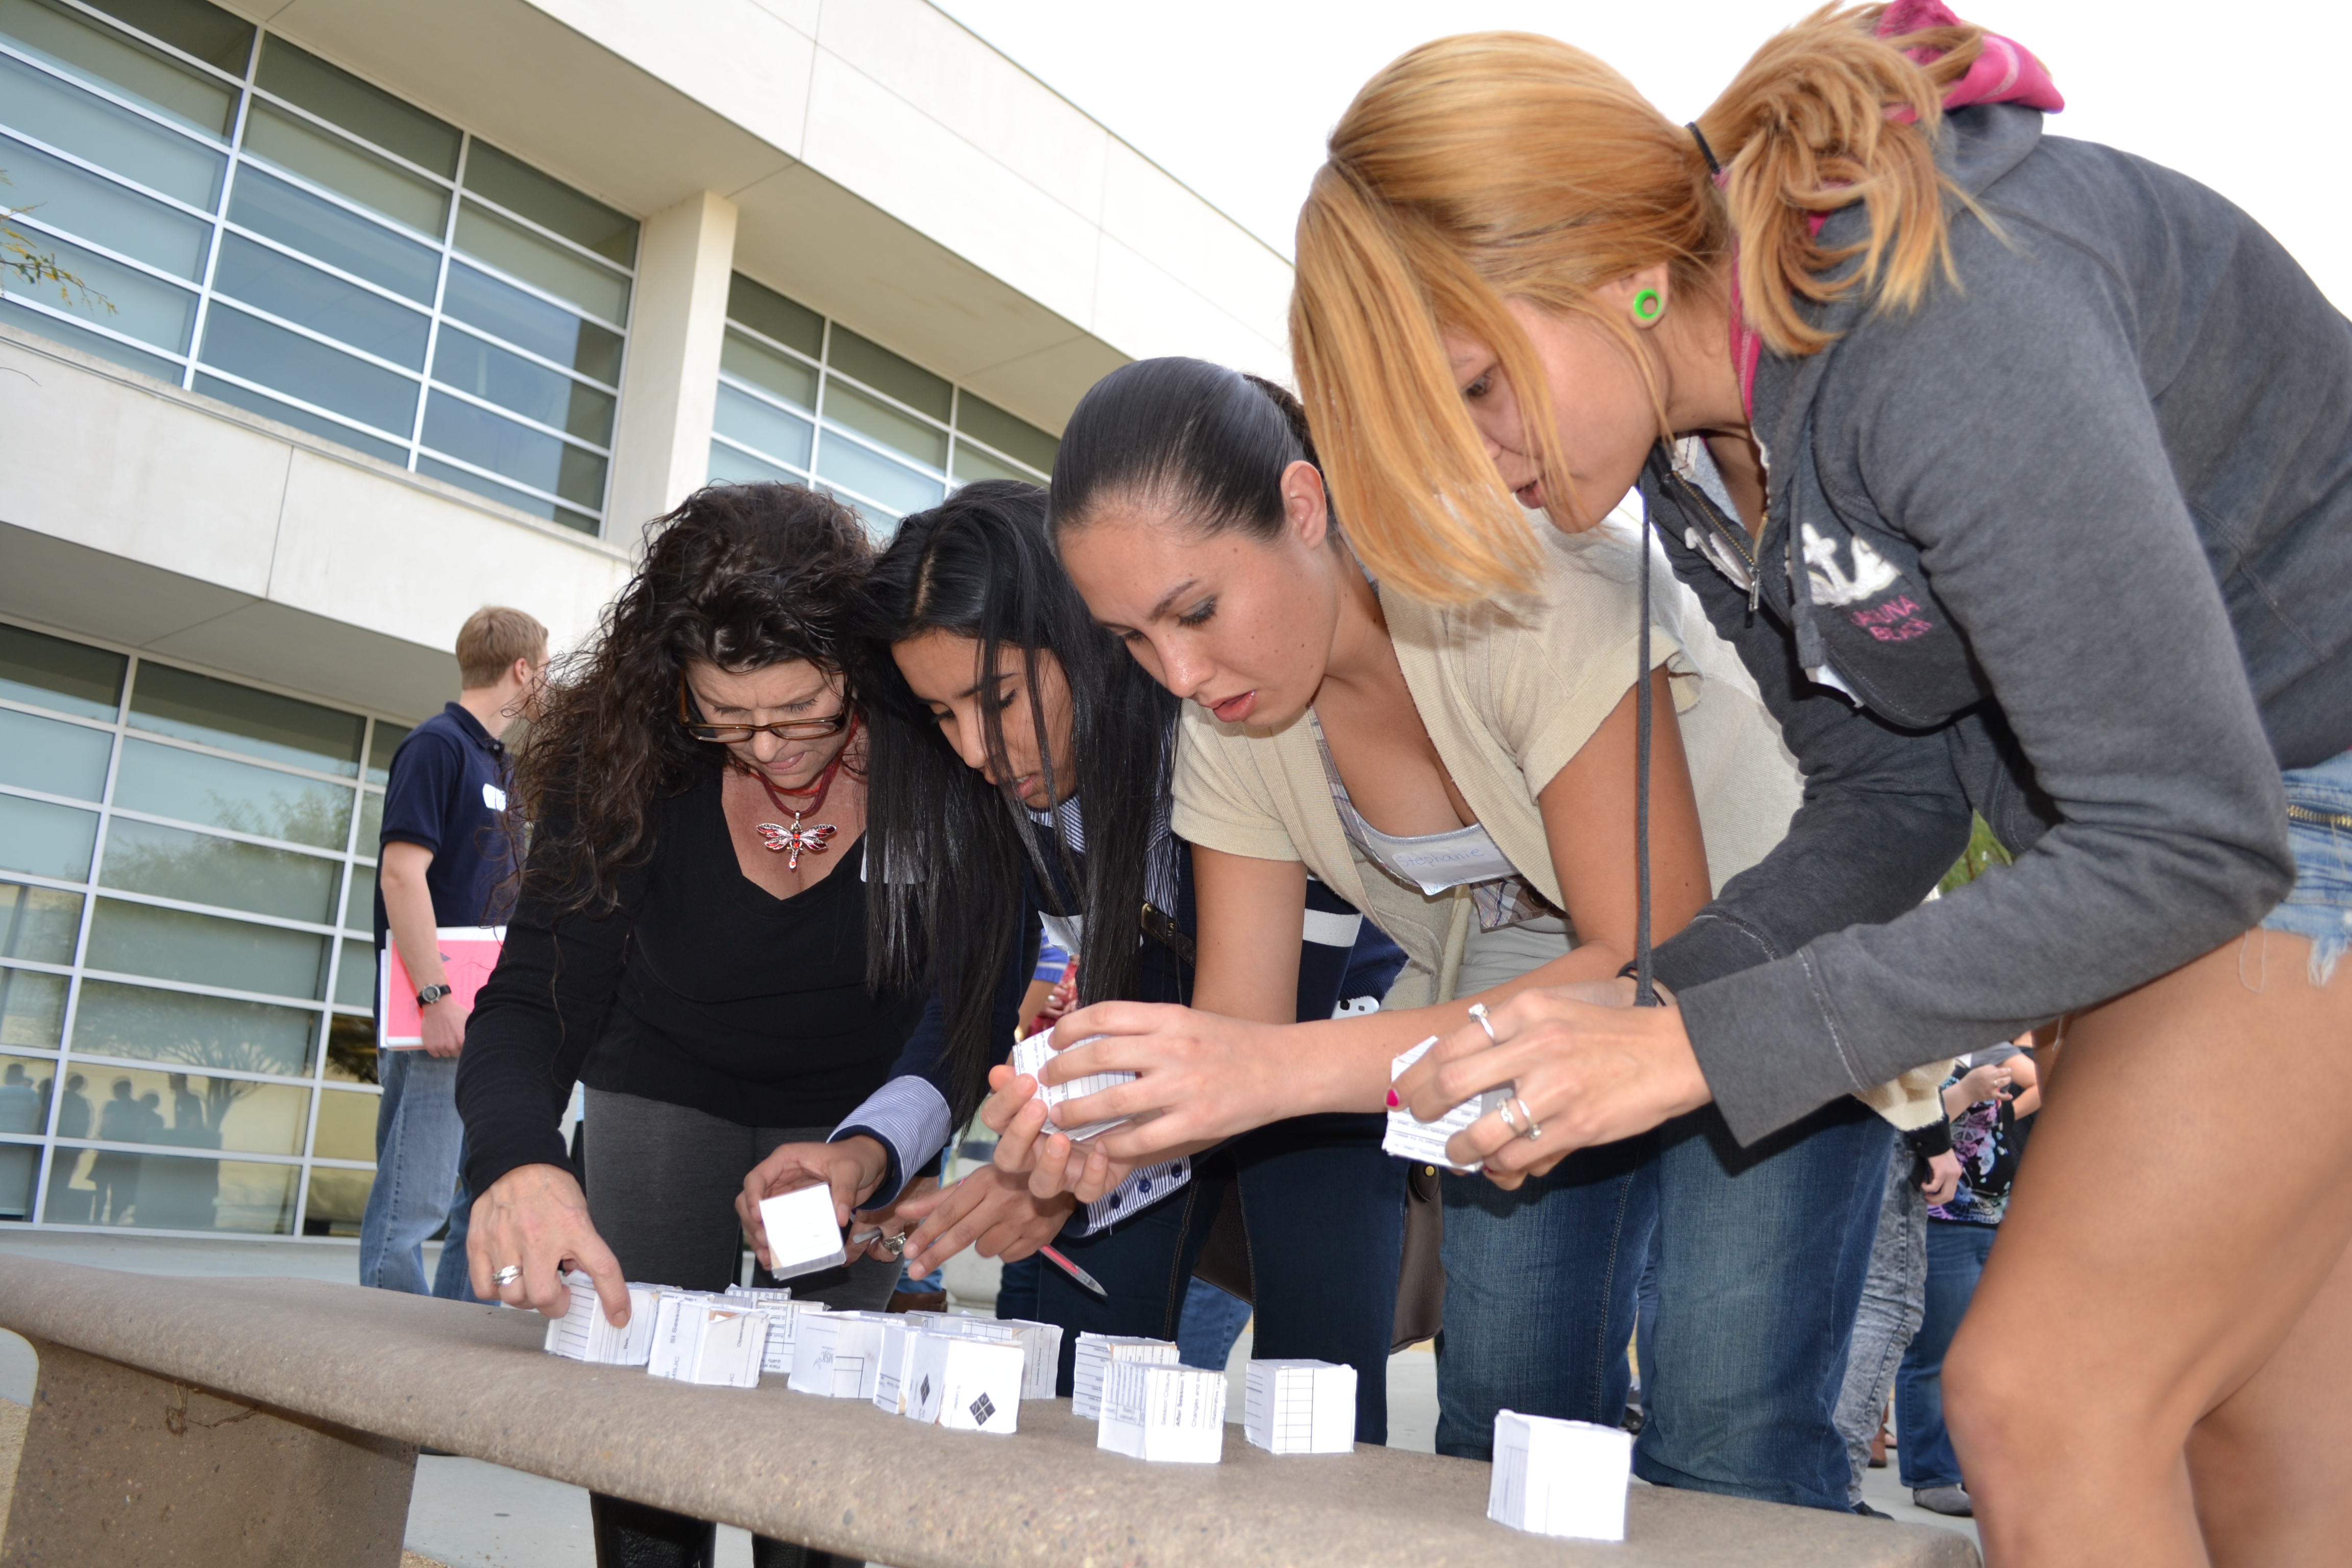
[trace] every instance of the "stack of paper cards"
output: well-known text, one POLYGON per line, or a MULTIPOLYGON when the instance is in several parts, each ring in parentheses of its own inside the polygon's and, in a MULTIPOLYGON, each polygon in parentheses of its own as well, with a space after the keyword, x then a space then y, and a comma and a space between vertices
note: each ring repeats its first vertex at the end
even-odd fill
POLYGON ((772 1263, 769 1271, 773 1278, 785 1279, 840 1266, 847 1260, 841 1226, 836 1222, 831 1188, 821 1184, 762 1200, 759 1208, 772 1263))
POLYGON ((647 1369, 652 1375, 702 1384, 749 1388, 759 1383, 769 1322, 765 1313, 715 1294, 664 1292, 656 1314, 653 1341, 647 1369))
MULTIPOLYGON (((1475 1172, 1483 1168, 1483 1162, 1462 1167, 1454 1166, 1445 1146, 1453 1135, 1465 1129, 1479 1117, 1500 1107, 1513 1091, 1506 1086, 1491 1089, 1454 1108, 1437 1121, 1425 1123, 1415 1119, 1408 1106, 1389 1110, 1382 1146, 1384 1152, 1413 1162, 1475 1172)), ((1391 1081, 1400 1077, 1438 1042, 1433 1035, 1391 1060, 1391 1081)))
POLYGON ((1059 1355, 1063 1332, 1061 1326, 1023 1320, 995 1320, 1002 1328, 1013 1330, 1024 1355, 1024 1369, 1019 1394, 1022 1399, 1051 1399, 1056 1396, 1059 1355))
POLYGON ((1227 1386, 1223 1373, 1129 1361, 1113 1361, 1107 1364, 1098 1421, 1097 1447, 1148 1460, 1181 1463, 1217 1463, 1221 1461, 1227 1386))
MULTIPOLYGON (((1093 1074, 1066 1084, 1045 1085, 1041 1075, 1045 1066, 1055 1053, 1050 1032, 1014 1044, 1010 1060, 1014 1074, 1035 1078, 1040 1084, 1039 1096, 1048 1108, 1046 1131, 1059 1131, 1078 1142, 1125 1123, 1129 1118, 1106 1120, 1074 1128, 1059 1127, 1053 1118, 1053 1110, 1069 1100, 1080 1098, 1136 1079, 1135 1072, 1121 1070, 1093 1074)), ((1073 1047, 1106 1037, 1098 1036, 1071 1043, 1073 1047)))
POLYGON ((871 1397, 876 1406, 893 1414, 908 1414, 908 1386, 906 1377, 917 1333, 1003 1343, 1020 1349, 1021 1323, 970 1315, 936 1312, 893 1314, 886 1327, 871 1397))
POLYGON ((737 1283, 730 1283, 723 1293, 730 1298, 742 1300, 751 1305, 764 1308, 793 1300, 793 1290, 789 1288, 754 1288, 737 1283))
POLYGON ((912 1351, 905 1370, 907 1417, 951 1429, 1008 1434, 1016 1431, 1023 1375, 1023 1353, 1014 1343, 919 1331, 906 1336, 912 1351))
POLYGON ((1106 1369, 1113 1362, 1135 1362, 1149 1364, 1174 1365, 1181 1360, 1179 1347, 1171 1342, 1150 1338, 1110 1336, 1081 1331, 1075 1348, 1073 1402, 1073 1413, 1083 1419, 1099 1419, 1106 1369))
POLYGON ((661 1287, 628 1283, 629 1321, 625 1326, 614 1328, 604 1316, 592 1279, 584 1271, 574 1270, 565 1275, 571 1296, 567 1314, 548 1323, 544 1346, 546 1352, 583 1362, 627 1366, 646 1365, 651 1347, 661 1287))
POLYGON ((1496 1415, 1488 1518, 1511 1528, 1552 1536, 1613 1542, 1623 1541, 1633 1436, 1621 1428, 1502 1411, 1496 1415))
POLYGON ((798 1301, 789 1300, 764 1305, 757 1308, 770 1321, 762 1363, 762 1372, 788 1375, 792 1369, 793 1352, 800 1324, 811 1318, 827 1312, 824 1303, 813 1300, 798 1301))
POLYGON ((1356 1422, 1357 1372, 1355 1367, 1316 1360, 1252 1359, 1246 1368, 1244 1430, 1248 1442, 1276 1454, 1327 1454, 1352 1452, 1356 1422))
POLYGON ((804 1317, 797 1325, 788 1387, 797 1392, 837 1398, 872 1397, 873 1384, 866 1380, 868 1365, 878 1358, 885 1324, 882 1314, 830 1312, 804 1317))

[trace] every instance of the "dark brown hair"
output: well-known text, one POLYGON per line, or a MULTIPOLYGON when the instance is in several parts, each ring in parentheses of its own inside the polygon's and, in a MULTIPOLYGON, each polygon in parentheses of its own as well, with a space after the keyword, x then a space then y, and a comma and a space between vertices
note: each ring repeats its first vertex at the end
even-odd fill
POLYGON ((647 526, 643 564, 606 612, 594 642, 568 658, 552 681, 517 766, 518 800, 535 829, 527 878, 548 878, 562 910, 602 912, 614 906, 616 877, 651 854, 650 807, 658 800, 682 794, 722 765, 723 748, 688 738, 677 719, 679 679, 688 664, 705 659, 729 671, 746 671, 801 659, 847 679, 846 648, 856 605, 875 552, 858 516, 831 497, 794 484, 709 486, 647 526))

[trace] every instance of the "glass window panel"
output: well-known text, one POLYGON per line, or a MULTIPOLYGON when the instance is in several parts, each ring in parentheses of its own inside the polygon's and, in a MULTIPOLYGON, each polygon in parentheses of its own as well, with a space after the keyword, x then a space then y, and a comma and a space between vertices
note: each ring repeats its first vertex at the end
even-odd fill
POLYGON ((824 320, 819 314, 738 272, 731 275, 727 315, 772 340, 814 359, 823 356, 824 320))
POLYGON ((238 166, 228 211, 229 220, 339 268, 425 304, 431 302, 441 268, 437 252, 382 226, 337 206, 249 164, 238 166))
POLYGON ((429 397, 423 432, 424 442, 445 455, 482 467, 591 509, 602 505, 605 460, 544 433, 531 430, 482 408, 436 391, 429 397))
POLYGON ((599 531, 596 521, 549 500, 513 488, 457 466, 420 453, 416 471, 444 480, 533 517, 561 524, 594 536, 599 531))
POLYGON ((95 801, 102 798, 107 764, 111 752, 111 735, 107 731, 0 709, 0 782, 47 793, 95 801))
POLYGON ((82 894, 0 881, 0 957, 62 965, 70 964, 79 928, 82 894))
POLYGON ((336 1014, 329 1019, 325 1070, 325 1078, 331 1081, 370 1084, 378 1082, 374 1026, 370 1017, 336 1014))
POLYGON ((437 380, 599 445, 611 444, 615 399, 611 395, 458 331, 446 329, 439 335, 432 373, 437 380))
POLYGON ((832 485, 820 483, 815 489, 847 506, 858 518, 877 548, 886 547, 895 535, 898 523, 898 515, 870 501, 859 500, 836 489, 832 485))
POLYGON ((345 847, 353 792, 345 786, 299 777, 270 769, 133 739, 126 742, 118 770, 114 800, 115 806, 334 850, 345 847))
POLYGON ((116 716, 127 660, 122 655, 0 622, 0 696, 83 717, 110 720, 116 716))
POLYGON ((404 437, 413 426, 419 384, 393 372, 363 363, 341 352, 216 302, 209 316, 200 355, 201 362, 404 437))
POLYGON ((78 881, 87 877, 97 822, 96 814, 12 795, 0 795, 0 868, 78 881))
POLYGON ((714 414, 715 431, 782 460, 804 468, 809 462, 814 426, 811 421, 789 414, 722 383, 719 388, 714 414))
MULTIPOLYGON (((0 1134, 40 1136, 47 1133, 48 1106, 54 1089, 55 1061, 47 1058, 0 1058, 0 1134)), ((0 972, 0 984, 5 984, 5 972, 0 972)))
POLYGON ((318 1015, 311 1011, 169 991, 101 980, 83 981, 71 1040, 75 1051, 208 1068, 298 1077, 309 1077, 318 1015))
POLYGON ((817 473, 901 513, 934 506, 943 498, 944 490, 940 482, 829 432, 820 452, 817 473))
POLYGON ((635 221, 478 139, 467 159, 464 185, 499 205, 626 268, 634 265, 638 226, 635 221))
POLYGON ((359 146, 257 100, 248 109, 243 145, 249 153, 257 154, 425 234, 439 237, 446 226, 447 191, 359 146))
POLYGON ((312 1153, 319 1157, 372 1162, 375 1159, 374 1134, 382 1099, 379 1095, 346 1090, 327 1089, 320 1092, 312 1153))
POLYGON ((16 294, 0 295, 0 319, 16 328, 71 346, 79 351, 176 384, 184 373, 178 364, 72 321, 26 307, 16 294))
POLYGON ((613 324, 625 322, 630 285, 627 279, 468 201, 461 205, 455 233, 456 247, 574 304, 613 324))
POLYGON ((343 1169, 316 1168, 310 1172, 302 1232, 307 1237, 357 1237, 374 1177, 373 1172, 343 1169))
MULTIPOLYGON (((201 274, 210 237, 206 222, 38 150, 15 137, 0 134, 0 165, 8 174, 7 205, 26 210, 37 222, 63 229, 81 238, 192 280, 201 274)), ((28 243, 45 248, 41 236, 27 234, 28 243)))
POLYGON ((723 340, 721 365, 724 370, 805 409, 814 410, 816 405, 817 373, 814 366, 761 345, 738 331, 730 330, 723 340))
POLYGON ((373 732, 365 772, 365 782, 379 785, 387 784, 392 758, 399 746, 411 731, 409 727, 383 720, 376 720, 373 732))
POLYGON ((266 38, 255 79, 258 86, 404 159, 448 178, 455 176, 461 137, 457 128, 273 35, 266 38))
MULTIPOLYGON (((90 296, 66 286, 49 283, 39 296, 42 305, 79 321, 98 324, 174 353, 186 353, 196 311, 197 294, 66 241, 27 230, 27 238, 34 247, 81 279, 90 296)), ((176 365, 165 364, 151 373, 176 383, 182 374, 176 365)), ((104 349, 78 336, 71 340, 89 352, 104 353, 104 349)), ((127 361, 142 370, 147 365, 127 361)))
POLYGON ((325 922, 331 919, 341 862, 289 850, 279 850, 118 816, 110 826, 100 880, 110 887, 287 919, 325 922))
POLYGON ((40 1147, 33 1143, 0 1143, 0 1220, 19 1221, 30 1219, 40 1156, 40 1147))
POLYGON ((772 481, 804 485, 805 478, 762 461, 715 440, 710 447, 709 482, 716 484, 738 484, 772 481))
POLYGON ((298 1166, 123 1152, 58 1150, 43 1213, 47 1223, 110 1226, 149 1229, 271 1235, 291 1234, 298 1166))
POLYGON ((100 1141, 264 1153, 299 1153, 309 1115, 310 1091, 297 1087, 167 1070, 123 1068, 76 1063, 102 1092, 90 1095, 96 1113, 90 1138, 100 1141))
POLYGON ((250 53, 255 29, 253 25, 204 0, 89 0, 92 6, 194 58, 241 78, 250 53))
POLYGON ((247 753, 268 760, 349 776, 356 775, 363 721, 358 715, 151 661, 141 667, 131 706, 133 721, 141 728, 247 753))
MULTIPOLYGON (((217 136, 226 136, 234 121, 236 89, 151 47, 47 0, 0 0, 0 31, 39 57, 144 105, 217 136)), ((241 75, 244 58, 240 50, 235 70, 241 75)))
POLYGON ((359 1008, 373 1008, 377 986, 375 953, 372 942, 345 941, 341 944, 341 952, 332 1000, 339 1005, 359 1008))
POLYGON ((954 481, 959 485, 982 479, 1012 479, 1034 485, 1042 483, 1037 476, 968 444, 959 437, 950 470, 954 481))
POLYGON ((373 934, 375 879, 373 869, 365 866, 354 866, 351 869, 343 909, 342 924, 345 929, 373 934))
POLYGON ((277 995, 319 1000, 325 976, 325 939, 299 931, 101 898, 93 913, 85 964, 90 968, 277 995))
POLYGON ((946 467, 947 433, 835 380, 827 385, 824 416, 870 437, 917 461, 940 468, 946 467))
POLYGON ((194 378, 195 391, 404 468, 408 450, 401 446, 257 391, 201 372, 194 378))
POLYGON ((828 365, 944 423, 950 417, 952 392, 949 382, 835 322, 829 352, 828 365))
POLYGON ((374 859, 379 853, 384 795, 376 792, 363 792, 361 804, 359 831, 353 842, 352 853, 363 858, 374 859))
POLYGON ((956 421, 959 434, 970 434, 1012 458, 1049 476, 1059 445, 1055 437, 966 391, 960 395, 956 421))
POLYGON ((451 263, 443 305, 447 315, 479 327, 503 340, 608 384, 618 384, 624 339, 618 334, 455 260, 451 263))
POLYGON ((195 206, 211 210, 218 200, 226 163, 226 154, 10 57, 0 55, 0 111, 12 125, 63 150, 195 206))
POLYGON ((387 360, 422 370, 429 329, 428 315, 353 286, 295 258, 232 233, 224 235, 213 278, 215 289, 387 360))
POLYGON ((0 966, 0 1045, 55 1050, 60 1043, 68 988, 67 977, 0 966))

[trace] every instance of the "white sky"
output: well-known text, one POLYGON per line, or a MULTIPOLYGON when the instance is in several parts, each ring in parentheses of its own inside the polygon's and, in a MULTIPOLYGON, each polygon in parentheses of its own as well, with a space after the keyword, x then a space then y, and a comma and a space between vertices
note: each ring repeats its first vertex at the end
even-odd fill
MULTIPOLYGON (((1296 214, 1329 127, 1367 77, 1407 48, 1441 34, 1495 27, 1549 32, 1600 54, 1677 121, 1696 117, 1767 33, 1811 10, 1814 0, 1684 0, 1671 7, 1648 0, 1449 0, 1442 5, 1358 0, 933 0, 938 5, 1287 257, 1296 214)), ((2172 0, 1969 0, 1954 10, 2022 42, 2043 59, 2069 102, 2053 132, 2113 144, 2176 168, 2220 190, 2272 228, 2343 310, 2352 311, 2352 222, 2345 209, 2340 119, 2346 59, 2352 57, 2352 5, 2286 0, 2242 7, 2172 0)))

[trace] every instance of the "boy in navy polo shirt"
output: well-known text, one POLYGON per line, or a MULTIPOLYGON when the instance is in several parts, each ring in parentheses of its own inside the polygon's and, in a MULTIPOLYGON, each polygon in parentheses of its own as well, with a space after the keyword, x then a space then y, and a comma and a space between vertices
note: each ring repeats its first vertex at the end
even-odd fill
POLYGON ((499 736, 514 719, 533 717, 548 662, 548 633, 540 622, 521 610, 489 605, 469 616, 456 644, 463 685, 458 699, 412 730, 392 757, 383 817, 374 928, 380 955, 388 934, 418 992, 423 1048, 380 1049, 376 1175, 362 1218, 359 1272, 362 1285, 470 1300, 465 1242, 471 1199, 460 1184, 463 1131, 453 1093, 468 1008, 448 992, 436 928, 503 925, 511 905, 518 852, 506 818, 511 763, 499 736), (449 1227, 436 1275, 427 1287, 421 1248, 446 1220, 449 1227))

